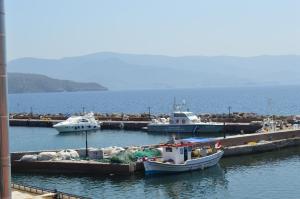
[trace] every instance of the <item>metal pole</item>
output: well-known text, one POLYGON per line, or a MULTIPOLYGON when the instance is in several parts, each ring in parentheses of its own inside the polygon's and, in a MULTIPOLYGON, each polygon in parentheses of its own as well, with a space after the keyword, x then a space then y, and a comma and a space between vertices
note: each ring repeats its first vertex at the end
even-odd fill
POLYGON ((149 120, 151 120, 151 107, 148 107, 148 112, 149 120))
POLYGON ((87 131, 85 131, 86 145, 86 158, 88 158, 88 144, 87 135, 87 131))
POLYGON ((11 190, 10 167, 10 163, 9 142, 9 138, 8 129, 9 123, 8 119, 7 96, 7 83, 6 60, 5 33, 4 14, 4 0, 0 0, 0 199, 11 199, 11 190))
POLYGON ((226 133, 227 129, 226 126, 225 121, 224 119, 223 128, 223 138, 226 138, 226 133))
POLYGON ((231 108, 233 107, 229 106, 228 108, 229 112, 229 120, 231 117, 231 108))

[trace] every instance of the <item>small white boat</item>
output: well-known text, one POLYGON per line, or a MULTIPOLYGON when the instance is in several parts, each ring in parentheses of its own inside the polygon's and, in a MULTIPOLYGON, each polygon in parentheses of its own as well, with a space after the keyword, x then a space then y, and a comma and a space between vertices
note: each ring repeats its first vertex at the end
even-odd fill
POLYGON ((160 146, 163 148, 162 153, 162 158, 151 159, 144 161, 145 174, 173 173, 191 171, 195 170, 202 169, 213 166, 217 164, 224 153, 222 150, 215 149, 217 150, 213 152, 211 148, 209 152, 204 148, 202 152, 201 149, 192 149, 192 145, 190 144, 178 143, 180 144, 166 144, 160 146), (202 155, 198 157, 192 157, 192 150, 198 150, 197 152, 202 155))
POLYGON ((100 123, 97 120, 96 121, 93 113, 89 113, 82 116, 73 116, 69 118, 65 121, 58 123, 52 126, 57 130, 57 131, 61 133, 64 132, 76 132, 83 131, 96 130, 101 128, 101 127, 100 123))

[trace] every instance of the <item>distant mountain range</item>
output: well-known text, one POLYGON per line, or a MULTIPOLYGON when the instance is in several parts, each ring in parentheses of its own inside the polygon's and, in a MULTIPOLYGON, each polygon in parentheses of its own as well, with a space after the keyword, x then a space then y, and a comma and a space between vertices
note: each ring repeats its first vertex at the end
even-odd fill
POLYGON ((34 74, 14 73, 8 73, 8 92, 11 93, 25 93, 48 92, 63 92, 86 91, 99 91, 106 90, 108 89, 96 83, 81 83, 72 81, 55 79, 47 77, 48 76, 34 74))
POLYGON ((270 56, 243 57, 223 56, 193 56, 175 57, 155 55, 146 55, 126 54, 103 52, 83 56, 62 58, 63 59, 48 59, 26 58, 17 59, 8 63, 8 72, 21 72, 25 73, 29 72, 42 74, 61 79, 67 79, 75 81, 90 82, 90 81, 105 85, 110 89, 116 90, 131 89, 152 89, 175 88, 221 87, 244 86, 294 85, 300 85, 300 56, 296 55, 270 56))

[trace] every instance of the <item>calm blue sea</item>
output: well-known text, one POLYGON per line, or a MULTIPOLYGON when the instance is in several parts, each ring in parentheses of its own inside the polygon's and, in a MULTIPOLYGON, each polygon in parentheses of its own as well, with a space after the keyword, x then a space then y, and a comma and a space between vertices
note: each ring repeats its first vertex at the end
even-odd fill
POLYGON ((263 114, 280 114, 287 115, 300 113, 300 94, 297 92, 300 91, 300 86, 283 86, 279 87, 258 87, 236 88, 212 88, 190 89, 157 90, 135 91, 117 91, 97 92, 47 93, 25 94, 9 94, 9 110, 12 112, 30 112, 31 108, 36 113, 70 113, 81 112, 83 106, 88 111, 108 113, 118 112, 131 113, 138 113, 147 112, 150 106, 153 113, 169 113, 172 109, 174 98, 179 102, 185 101, 190 110, 196 113, 222 113, 227 112, 228 106, 231 106, 233 111, 246 112, 253 112, 263 114))
MULTIPOLYGON (((299 198, 300 194, 299 184, 300 180, 300 147, 260 154, 222 159, 218 166, 202 171, 198 171, 166 176, 148 177, 137 175, 124 177, 118 176, 102 177, 67 175, 57 175, 21 174, 13 173, 12 177, 14 182, 44 187, 95 198, 205 198, 231 198, 235 199, 246 198, 262 199, 267 198, 277 199, 288 198, 299 198)), ((191 110, 198 113, 210 112, 217 113, 227 112, 227 107, 231 106, 234 111, 254 112, 262 114, 274 113, 287 115, 300 113, 300 97, 298 93, 299 87, 284 87, 270 88, 224 88, 173 90, 123 91, 64 93, 22 94, 13 94, 9 95, 10 112, 29 112, 32 106, 33 112, 44 113, 68 113, 81 112, 84 105, 85 110, 109 113, 116 112, 137 113, 146 112, 149 105, 154 113, 169 113, 175 96, 178 101, 185 99, 191 110)), ((10 127, 10 151, 74 148, 80 148, 85 146, 85 134, 76 134, 60 135, 52 128, 40 128, 10 127)), ((170 135, 152 135, 144 132, 134 131, 114 131, 102 130, 96 132, 92 132, 88 134, 89 146, 97 147, 138 145, 159 143, 168 140, 170 135)))

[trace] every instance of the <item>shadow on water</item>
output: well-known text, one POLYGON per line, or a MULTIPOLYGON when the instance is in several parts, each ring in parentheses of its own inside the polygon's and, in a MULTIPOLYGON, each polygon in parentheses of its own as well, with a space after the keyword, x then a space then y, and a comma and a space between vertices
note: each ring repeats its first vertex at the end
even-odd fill
MULTIPOLYGON (((81 136, 86 134, 86 131, 75 131, 73 132, 61 132, 57 133, 56 137, 57 136, 62 136, 60 137, 65 136, 74 136, 79 135, 81 136)), ((87 131, 88 136, 89 135, 93 134, 98 133, 98 130, 89 130, 91 131, 87 131)))
POLYGON ((228 183, 225 178, 225 174, 222 168, 218 165, 204 170, 200 170, 184 173, 175 174, 159 176, 145 176, 145 187, 150 187, 161 191, 157 193, 156 197, 166 196, 169 198, 189 198, 203 196, 207 196, 214 192, 215 194, 217 191, 217 187, 222 187, 222 189, 227 189, 228 183), (210 189, 204 188, 206 187, 210 187, 210 189))

